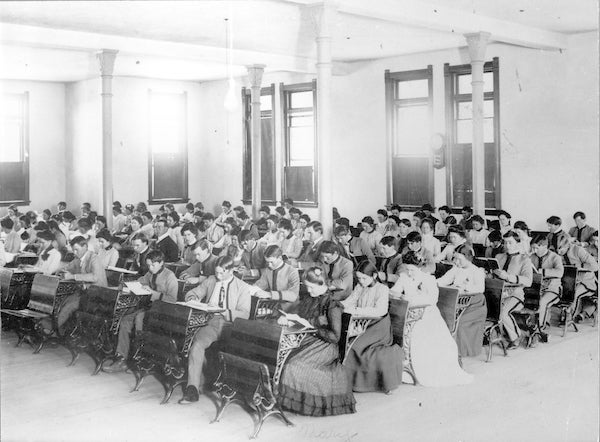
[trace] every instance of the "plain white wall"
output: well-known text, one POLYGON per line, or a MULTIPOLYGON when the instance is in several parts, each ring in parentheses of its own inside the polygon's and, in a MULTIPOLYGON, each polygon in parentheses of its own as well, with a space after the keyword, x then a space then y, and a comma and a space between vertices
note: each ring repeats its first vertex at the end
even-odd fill
MULTIPOLYGON (((30 206, 22 207, 20 211, 35 210, 40 212, 46 208, 54 209, 57 202, 65 198, 65 152, 65 84, 59 83, 28 81, 18 81, 2 80, 0 84, 0 91, 7 93, 29 93, 29 134, 30 186, 29 195, 31 202, 30 206)), ((7 208, 0 208, 0 216, 4 216, 7 208)))
POLYGON ((66 178, 66 201, 69 209, 77 216, 80 212, 81 203, 88 202, 92 205, 92 210, 96 210, 102 215, 102 130, 101 87, 100 78, 81 81, 66 84, 66 167, 64 171, 66 178))

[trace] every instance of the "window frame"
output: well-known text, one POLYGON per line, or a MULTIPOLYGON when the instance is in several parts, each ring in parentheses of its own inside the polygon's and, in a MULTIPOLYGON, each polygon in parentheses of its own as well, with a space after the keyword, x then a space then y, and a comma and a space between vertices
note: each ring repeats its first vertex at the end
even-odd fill
POLYGON ((405 211, 414 211, 419 210, 421 206, 407 204, 403 204, 402 201, 394 201, 393 188, 393 175, 392 162, 394 158, 427 158, 428 170, 428 200, 433 203, 435 191, 434 181, 433 158, 432 152, 430 150, 427 156, 411 155, 394 155, 396 141, 397 127, 397 121, 396 112, 398 107, 408 107, 418 104, 427 103, 430 123, 430 133, 433 134, 433 125, 434 121, 433 116, 433 66, 428 64, 427 68, 413 70, 394 72, 386 70, 384 75, 385 81, 386 114, 387 144, 387 164, 386 168, 387 180, 387 199, 388 205, 395 203, 400 205, 405 211), (400 99, 396 98, 398 83, 402 81, 412 81, 415 80, 428 80, 428 97, 400 99))
POLYGON ((190 201, 189 194, 189 179, 188 170, 189 166, 188 141, 188 95, 187 91, 175 92, 153 91, 152 89, 148 89, 148 97, 149 101, 148 112, 148 153, 147 157, 148 173, 148 205, 160 205, 168 203, 186 203, 190 201), (180 152, 184 160, 183 175, 183 189, 184 193, 181 197, 169 198, 156 198, 153 192, 153 169, 154 153, 152 147, 152 93, 163 95, 178 95, 183 96, 183 108, 184 114, 183 118, 182 143, 183 150, 180 152))
POLYGON ((9 92, 2 93, 4 97, 11 95, 20 97, 21 103, 21 119, 22 123, 21 144, 21 161, 17 162, 22 164, 22 178, 24 181, 24 191, 23 198, 11 200, 0 200, 0 207, 9 206, 13 204, 20 205, 30 205, 31 202, 30 197, 30 136, 29 129, 30 125, 29 100, 29 91, 25 91, 21 93, 9 92))
MULTIPOLYGON (((318 185, 319 181, 319 154, 317 116, 318 109, 317 102, 317 81, 315 79, 310 82, 299 83, 287 85, 280 83, 280 90, 282 125, 283 137, 284 141, 281 170, 281 199, 287 198, 286 183, 286 167, 289 167, 289 162, 290 134, 288 120, 289 114, 288 107, 290 94, 296 92, 303 92, 312 91, 313 97, 313 108, 312 106, 313 118, 314 152, 313 175, 314 201, 294 201, 294 206, 299 207, 318 207, 319 199, 318 185)), ((302 112, 310 108, 299 108, 293 110, 302 112)))
MULTIPOLYGON (((472 74, 472 64, 450 66, 447 62, 444 66, 446 107, 447 156, 446 165, 446 200, 448 205, 459 214, 461 207, 455 206, 453 189, 452 162, 453 149, 459 146, 468 146, 468 143, 456 143, 457 133, 456 127, 457 115, 456 107, 458 103, 472 101, 472 94, 458 94, 458 76, 466 74, 472 74)), ((501 187, 501 159, 500 136, 500 109, 499 58, 495 56, 492 60, 484 63, 484 73, 493 72, 493 92, 484 92, 484 100, 493 100, 494 116, 494 143, 484 143, 484 146, 493 145, 496 157, 495 172, 496 177, 495 196, 495 207, 491 208, 485 207, 485 215, 496 215, 502 208, 501 187)))
MULTIPOLYGON (((251 116, 251 88, 242 87, 242 102, 243 106, 242 119, 242 126, 244 131, 242 156, 243 178, 242 201, 244 205, 248 205, 252 203, 252 178, 249 189, 245 188, 244 178, 247 173, 252 174, 251 157, 251 141, 249 145, 246 135, 246 130, 247 118, 246 111, 248 108, 251 116), (248 189, 249 194, 245 194, 248 189)), ((271 111, 266 111, 261 109, 261 120, 266 114, 270 113, 272 124, 271 136, 273 141, 272 146, 273 162, 271 170, 274 194, 274 200, 264 199, 261 191, 261 205, 266 205, 273 206, 277 204, 277 182, 276 177, 277 163, 275 101, 275 82, 269 86, 261 88, 261 96, 266 96, 271 95, 271 111)), ((261 175, 265 173, 261 166, 261 175)))

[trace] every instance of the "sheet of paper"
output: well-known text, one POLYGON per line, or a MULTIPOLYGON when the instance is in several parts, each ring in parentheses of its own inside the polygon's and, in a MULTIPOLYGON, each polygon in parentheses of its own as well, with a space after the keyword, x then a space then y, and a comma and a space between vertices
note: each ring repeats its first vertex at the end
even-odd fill
POLYGON ((133 293, 136 295, 149 295, 152 293, 147 290, 143 288, 141 283, 137 281, 132 281, 130 282, 125 282, 125 286, 133 293))

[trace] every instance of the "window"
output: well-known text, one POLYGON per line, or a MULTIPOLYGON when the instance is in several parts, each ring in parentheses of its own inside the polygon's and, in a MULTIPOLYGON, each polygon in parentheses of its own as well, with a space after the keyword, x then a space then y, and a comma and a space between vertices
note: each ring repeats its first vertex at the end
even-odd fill
POLYGON ((187 135, 187 98, 186 93, 161 93, 149 91, 149 129, 150 143, 148 163, 149 189, 149 204, 163 204, 168 202, 179 203, 188 201, 187 135))
POLYGON ((313 206, 317 205, 318 172, 316 132, 316 81, 309 83, 281 86, 282 103, 285 138, 283 178, 283 185, 282 194, 283 198, 290 198, 299 206, 306 205, 313 206))
MULTIPOLYGON (((447 202, 454 207, 461 207, 465 205, 472 205, 472 102, 471 65, 451 66, 445 65, 447 112, 448 154, 447 175, 448 179, 447 202)), ((500 178, 499 133, 499 92, 498 57, 484 64, 484 145, 485 191, 485 209, 500 209, 500 178)))
MULTIPOLYGON (((263 204, 276 204, 276 197, 275 140, 274 107, 274 95, 275 85, 273 84, 269 87, 261 89, 261 196, 263 204)), ((244 111, 244 139, 243 162, 243 200, 244 204, 250 204, 252 199, 252 155, 251 114, 251 90, 243 87, 242 92, 244 111)))
POLYGON ((398 204, 410 210, 416 210, 424 203, 433 201, 433 172, 430 147, 432 112, 432 66, 426 69, 393 73, 385 71, 388 143, 388 150, 390 159, 388 173, 388 202, 398 204))
POLYGON ((29 183, 28 108, 28 93, 2 95, 0 127, 0 204, 5 205, 14 203, 29 204, 29 183))

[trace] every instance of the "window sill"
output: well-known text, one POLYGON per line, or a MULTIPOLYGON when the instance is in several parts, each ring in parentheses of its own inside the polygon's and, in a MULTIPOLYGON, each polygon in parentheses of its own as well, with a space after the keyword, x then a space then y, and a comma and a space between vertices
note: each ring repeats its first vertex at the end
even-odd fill
POLYGON ((20 206, 29 206, 31 202, 30 200, 14 200, 12 201, 0 201, 0 207, 3 207, 13 205, 13 204, 19 207, 20 206))
POLYGON ((151 205, 160 205, 169 203, 176 204, 184 204, 189 202, 191 200, 188 198, 169 198, 165 199, 152 199, 148 200, 148 204, 151 205))

